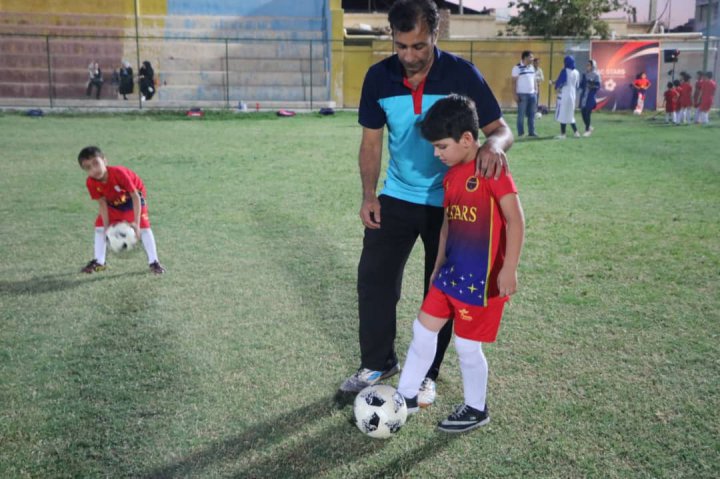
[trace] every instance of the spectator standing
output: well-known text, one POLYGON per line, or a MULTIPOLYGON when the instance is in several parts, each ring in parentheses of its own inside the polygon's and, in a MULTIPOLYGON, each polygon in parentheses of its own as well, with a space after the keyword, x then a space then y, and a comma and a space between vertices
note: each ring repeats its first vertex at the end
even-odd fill
POLYGON ((590 136, 594 129, 591 124, 591 118, 592 112, 596 106, 596 95, 601 83, 601 78, 597 68, 597 62, 591 59, 588 62, 586 70, 583 74, 580 84, 580 107, 585 129, 583 136, 590 136))
POLYGON ((575 138, 580 136, 577 129, 574 115, 577 98, 577 90, 579 86, 579 73, 575 68, 575 58, 569 55, 564 58, 564 68, 560 73, 554 84, 558 95, 555 114, 555 118, 560 124, 561 132, 557 139, 566 139, 566 127, 569 122, 574 132, 575 138))
POLYGON ((523 51, 521 55, 521 62, 514 66, 511 73, 513 89, 518 107, 517 118, 517 129, 518 137, 524 136, 524 121, 527 117, 528 129, 528 133, 530 137, 537 137, 535 130, 535 115, 537 108, 537 86, 534 66, 533 61, 534 57, 532 51, 523 51))

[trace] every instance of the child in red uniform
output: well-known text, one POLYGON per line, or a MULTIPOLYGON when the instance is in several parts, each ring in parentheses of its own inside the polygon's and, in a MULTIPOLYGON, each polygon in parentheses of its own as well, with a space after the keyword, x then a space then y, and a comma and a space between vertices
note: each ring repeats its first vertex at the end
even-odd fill
POLYGON ((497 181, 476 176, 475 158, 480 146, 478 139, 478 117, 473 101, 458 95, 451 95, 436 102, 427 113, 421 127, 422 136, 433 144, 435 155, 450 168, 443 181, 445 216, 440 235, 438 254, 432 277, 432 285, 413 324, 413 336, 399 382, 398 391, 405 397, 409 413, 418 412, 417 394, 435 355, 438 332, 447 321, 454 317, 455 342, 462 373, 465 401, 446 419, 438 424, 439 429, 448 432, 463 432, 483 425, 490 421, 486 400, 488 373, 487 362, 482 350, 482 342, 495 342, 504 306, 517 287, 517 269, 524 236, 524 219, 516 188, 511 176, 504 172, 497 181))
POLYGON ((677 108, 677 104, 679 97, 679 92, 675 88, 673 82, 667 82, 667 89, 664 93, 664 101, 665 109, 666 113, 665 118, 666 123, 670 123, 677 124, 678 120, 677 114, 678 114, 677 108))
POLYGON ((699 110, 700 112, 698 122, 702 124, 709 124, 709 113, 713 103, 717 87, 712 72, 708 71, 704 75, 704 79, 701 85, 701 90, 699 110))
POLYGON ((693 95, 693 105, 695 110, 694 117, 694 122, 699 123, 700 110, 699 110, 701 94, 701 87, 704 80, 704 71, 696 71, 696 81, 694 86, 693 95))
POLYGON ((634 114, 642 115, 647 90, 650 88, 651 84, 647 77, 646 73, 642 72, 633 82, 633 87, 637 93, 637 99, 636 103, 634 107, 634 114))
POLYGON ((679 101, 679 122, 685 124, 691 122, 691 109, 693 104, 692 97, 692 86, 690 82, 691 76, 685 72, 680 73, 682 80, 679 87, 680 98, 679 101))
POLYGON ((131 170, 122 166, 108 166, 104 154, 98 147, 90 146, 82 149, 78 156, 78 161, 81 167, 88 175, 86 186, 92 199, 98 201, 99 213, 95 222, 95 236, 94 247, 95 257, 80 271, 88 274, 105 270, 106 242, 106 230, 112 224, 123 221, 127 221, 141 240, 147 255, 150 271, 156 274, 163 274, 165 270, 158 261, 155 240, 150 225, 146 201, 147 194, 141 178, 131 170))

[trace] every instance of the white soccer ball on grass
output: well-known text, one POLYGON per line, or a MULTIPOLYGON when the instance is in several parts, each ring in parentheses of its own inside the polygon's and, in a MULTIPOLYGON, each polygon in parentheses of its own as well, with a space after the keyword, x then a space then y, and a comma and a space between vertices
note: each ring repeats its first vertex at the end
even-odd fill
POLYGON ((116 253, 132 250, 138 240, 135 230, 126 222, 120 222, 111 225, 107 230, 106 235, 106 239, 110 250, 116 253))
POLYGON ((358 393, 354 402, 354 416, 357 427, 365 434, 374 438, 387 438, 397 433, 407 420, 407 407, 404 399, 396 389, 388 385, 374 385, 367 387, 358 393))

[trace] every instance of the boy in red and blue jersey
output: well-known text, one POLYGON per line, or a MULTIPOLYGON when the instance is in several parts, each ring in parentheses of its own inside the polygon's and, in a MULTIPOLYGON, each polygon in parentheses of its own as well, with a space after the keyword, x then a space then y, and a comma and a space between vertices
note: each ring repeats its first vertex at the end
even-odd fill
POLYGON ((482 351, 482 342, 495 342, 505 304, 517 288, 517 270, 524 237, 524 218, 516 187, 510 174, 503 171, 498 179, 487 179, 476 174, 475 158, 480 145, 478 141, 478 117, 473 100, 459 95, 451 95, 436 102, 430 109, 421 126, 422 136, 433 144, 435 154, 449 169, 443 180, 445 218, 441 229, 439 250, 432 277, 432 284, 413 326, 413 336, 397 390, 406 398, 409 413, 418 411, 417 395, 425 372, 434 358, 439 330, 450 320, 454 319, 455 343, 461 366, 465 400, 447 419, 439 423, 439 429, 448 432, 463 432, 483 425, 490 421, 486 401, 488 372, 487 361, 482 351))
POLYGON ((91 198, 98 201, 99 213, 95 221, 94 258, 80 271, 88 274, 106 270, 106 230, 113 224, 124 221, 129 223, 142 243, 147 255, 150 271, 156 274, 161 274, 165 272, 158 259, 155 240, 150 224, 146 202, 147 193, 143 181, 135 172, 123 166, 109 166, 103 152, 97 146, 89 146, 82 149, 78 156, 78 161, 81 167, 88 175, 86 185, 91 198))

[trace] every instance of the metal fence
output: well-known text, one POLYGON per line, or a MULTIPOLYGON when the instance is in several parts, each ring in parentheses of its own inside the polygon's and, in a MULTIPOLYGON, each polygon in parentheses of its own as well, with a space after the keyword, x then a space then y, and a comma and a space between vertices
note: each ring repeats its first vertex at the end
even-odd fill
POLYGON ((42 35, 0 34, 0 106, 22 106, 105 108, 182 108, 196 106, 232 108, 241 103, 264 107, 274 105, 302 105, 310 108, 330 102, 330 59, 329 42, 320 40, 288 40, 186 37, 42 35), (156 95, 143 101, 139 93, 138 70, 143 61, 149 61, 154 68, 156 95), (126 102, 118 92, 118 72, 123 61, 131 63, 135 77, 133 92, 126 102), (103 79, 98 99, 95 88, 87 95, 89 75, 88 67, 91 62, 98 62, 103 79))
MULTIPOLYGON (((334 85, 331 70, 331 51, 342 51, 339 41, 311 39, 280 40, 251 38, 210 38, 184 37, 0 34, 0 107, 33 107, 101 109, 184 109, 194 107, 236 109, 244 105, 250 110, 286 108, 310 109, 333 105, 336 100, 340 107, 356 107, 365 66, 356 70, 348 69, 348 62, 356 61, 347 48, 344 52, 344 70, 354 72, 342 76, 343 80, 334 85), (150 61, 156 73, 157 93, 151 100, 142 101, 136 77, 134 92, 123 100, 112 77, 124 59, 131 62, 136 76, 143 61, 150 61), (99 63, 104 79, 99 99, 87 96, 88 65, 92 60, 99 63)), ((580 69, 588 61, 591 41, 564 39, 541 41, 504 38, 481 40, 441 40, 440 47, 475 63, 484 75, 504 108, 514 108, 509 71, 519 59, 518 51, 531 41, 535 55, 540 57, 546 80, 540 93, 540 103, 552 108, 555 95, 548 81, 560 73, 563 55, 573 54, 580 69)), ((694 72, 703 68, 719 74, 718 40, 659 38, 662 49, 677 49, 682 51, 677 65, 667 65, 660 54, 658 83, 663 86, 670 70, 694 72), (703 66, 707 56, 707 69, 703 66)), ((392 42, 385 42, 387 50, 372 50, 371 63, 392 54, 392 42)), ((360 61, 368 61, 367 53, 360 53, 360 61)), ((658 88, 658 106, 661 102, 662 88, 658 88)), ((364 46, 373 45, 372 40, 366 40, 364 46)))

